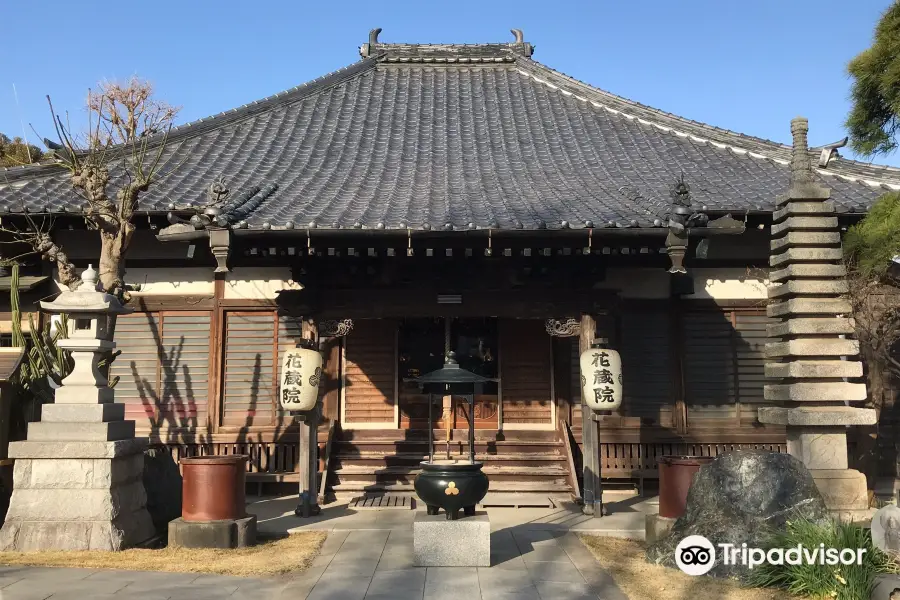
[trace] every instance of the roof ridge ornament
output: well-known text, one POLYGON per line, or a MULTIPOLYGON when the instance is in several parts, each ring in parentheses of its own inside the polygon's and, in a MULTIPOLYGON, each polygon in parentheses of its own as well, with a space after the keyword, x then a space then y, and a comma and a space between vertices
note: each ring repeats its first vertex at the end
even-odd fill
POLYGON ((510 29, 511 33, 514 35, 516 44, 524 44, 524 35, 522 29, 510 29))
POLYGON ((375 47, 380 43, 378 39, 379 34, 382 32, 382 28, 378 27, 370 30, 369 35, 368 42, 360 46, 359 51, 361 58, 367 58, 371 56, 375 53, 375 47))

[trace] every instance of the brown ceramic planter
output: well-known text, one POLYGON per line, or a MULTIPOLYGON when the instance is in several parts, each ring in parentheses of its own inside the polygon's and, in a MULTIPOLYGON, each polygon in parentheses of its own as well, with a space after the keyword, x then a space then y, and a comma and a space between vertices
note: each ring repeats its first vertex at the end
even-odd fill
POLYGON ((245 509, 245 478, 247 455, 230 455, 226 456, 208 456, 184 458, 180 460, 183 478, 183 490, 182 517, 184 521, 209 521, 241 519, 247 516, 245 509))
POLYGON ((687 456, 663 456, 658 459, 659 465, 659 516, 669 518, 677 518, 684 515, 688 493, 694 474, 704 465, 712 461, 713 457, 687 456))

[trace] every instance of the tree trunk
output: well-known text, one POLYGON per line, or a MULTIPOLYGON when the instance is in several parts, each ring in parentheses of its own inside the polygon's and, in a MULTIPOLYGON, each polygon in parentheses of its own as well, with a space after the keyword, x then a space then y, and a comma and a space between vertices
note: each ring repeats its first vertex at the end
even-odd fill
POLYGON ((103 291, 116 295, 118 289, 124 287, 124 250, 120 233, 110 234, 101 231, 101 250, 98 267, 100 283, 103 291))

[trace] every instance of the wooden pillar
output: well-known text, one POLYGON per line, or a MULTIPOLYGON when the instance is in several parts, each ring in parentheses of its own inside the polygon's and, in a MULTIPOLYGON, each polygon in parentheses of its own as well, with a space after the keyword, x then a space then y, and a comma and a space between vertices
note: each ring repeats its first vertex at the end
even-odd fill
MULTIPOLYGON (((593 419, 593 411, 586 407, 582 400, 583 475, 583 497, 584 501, 583 512, 588 515, 602 516, 602 490, 600 482, 600 464, 597 423, 593 419)), ((589 349, 596 335, 596 321, 592 315, 582 315, 579 342, 579 354, 589 349)))
MULTIPOLYGON (((314 408, 305 415, 304 422, 300 427, 299 453, 300 489, 299 503, 295 512, 296 516, 307 517, 318 514, 320 510, 318 503, 318 439, 317 432, 321 408, 319 401, 314 408)), ((318 348, 318 331, 314 320, 310 318, 304 318, 301 324, 301 337, 312 343, 312 347, 318 348)))

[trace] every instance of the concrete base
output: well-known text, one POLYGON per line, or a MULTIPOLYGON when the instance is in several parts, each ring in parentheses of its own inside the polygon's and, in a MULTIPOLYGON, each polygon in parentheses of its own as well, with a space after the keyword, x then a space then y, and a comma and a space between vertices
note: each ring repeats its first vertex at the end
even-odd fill
POLYGON ((655 543, 659 540, 669 535, 677 519, 673 518, 662 517, 657 514, 647 514, 645 517, 645 540, 648 545, 655 543))
POLYGON ((168 545, 175 547, 228 549, 251 546, 256 544, 257 518, 254 514, 242 519, 198 522, 189 522, 179 518, 169 522, 168 527, 168 545))
POLYGON ((431 567, 445 566, 452 567, 490 567, 490 523, 488 515, 479 511, 475 516, 461 518, 457 520, 447 520, 444 515, 427 515, 423 513, 417 514, 413 523, 414 564, 418 566, 431 567))

